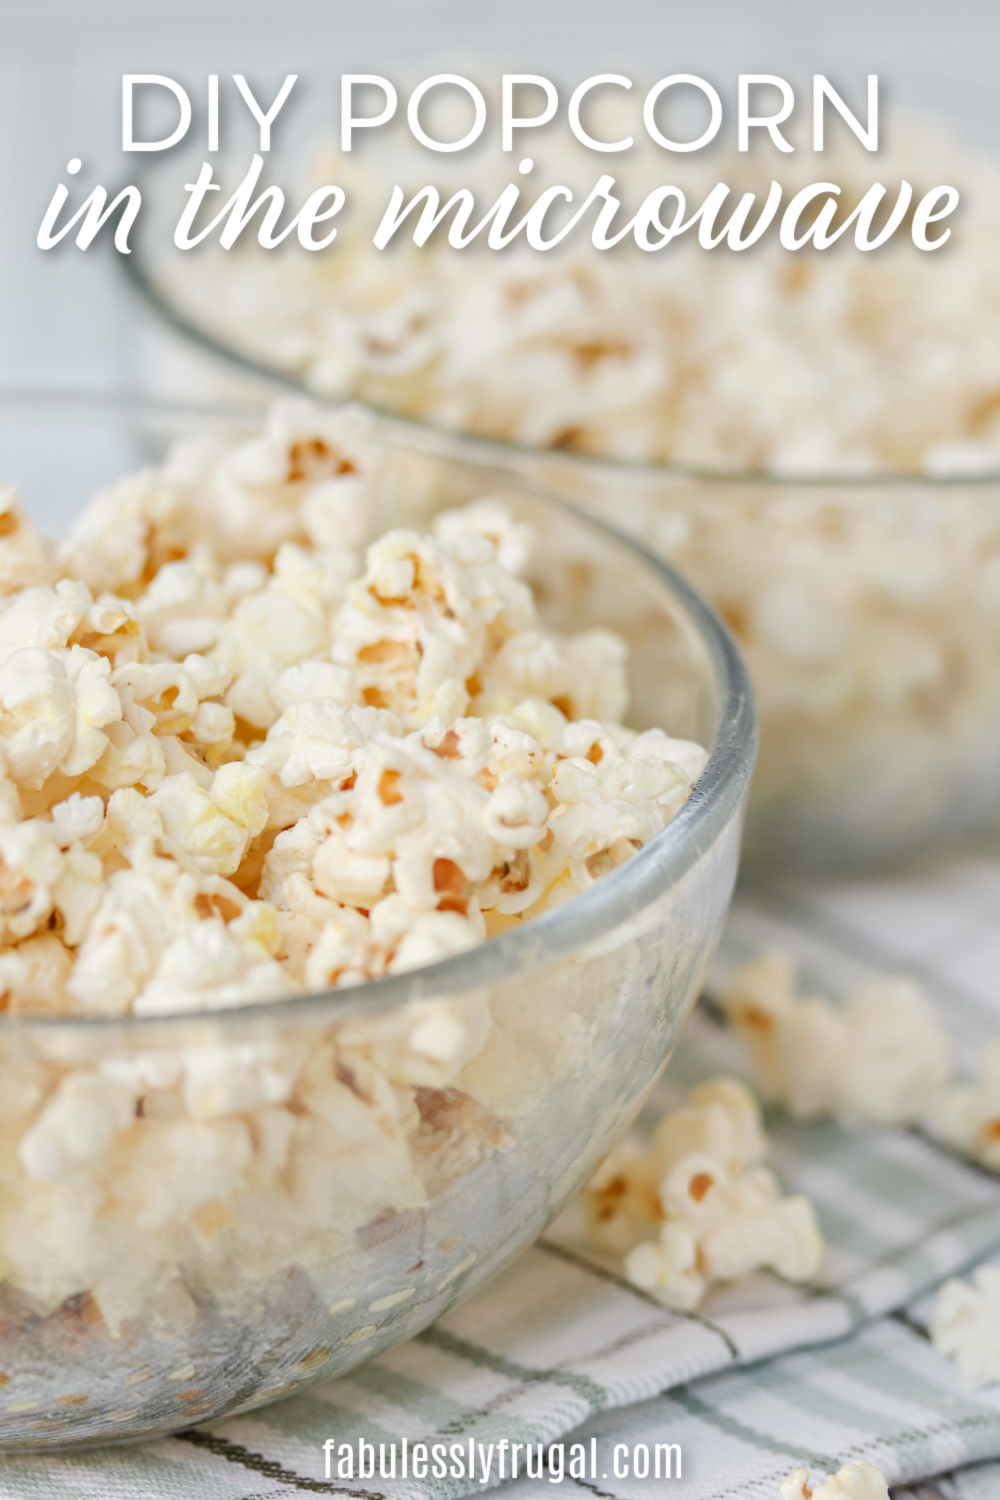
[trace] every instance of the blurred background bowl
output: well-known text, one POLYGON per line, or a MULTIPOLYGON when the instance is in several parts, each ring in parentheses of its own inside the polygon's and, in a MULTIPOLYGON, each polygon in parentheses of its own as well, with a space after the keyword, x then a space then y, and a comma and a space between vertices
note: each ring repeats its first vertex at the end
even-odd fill
MULTIPOLYGON (((562 495, 640 541, 683 573, 724 618, 744 651, 757 694, 762 740, 745 842, 748 867, 840 871, 885 864, 993 826, 1000 820, 1000 477, 993 473, 770 474, 723 465, 648 464, 493 440, 479 432, 460 442, 431 423, 389 415, 382 409, 383 428, 431 451, 461 452, 472 462, 497 465, 562 495)), ((171 278, 141 248, 124 265, 147 310, 144 379, 153 386, 257 400, 280 388, 308 389, 308 378, 248 356, 175 296, 182 268, 170 265, 171 278)))

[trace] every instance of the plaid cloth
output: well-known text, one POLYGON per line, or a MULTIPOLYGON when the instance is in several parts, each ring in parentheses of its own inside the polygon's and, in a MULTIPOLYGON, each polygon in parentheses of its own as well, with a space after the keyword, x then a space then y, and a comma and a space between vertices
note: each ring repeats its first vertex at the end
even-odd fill
MULTIPOLYGON (((847 1132, 827 1121, 796 1124, 776 1113, 768 1121, 775 1165, 787 1190, 806 1192, 816 1205, 829 1250, 819 1274, 807 1285, 792 1285, 767 1272, 717 1294, 696 1314, 667 1311, 586 1250, 571 1212, 499 1280, 407 1345, 291 1400, 147 1445, 52 1456, 13 1456, 0 1463, 0 1496, 14 1500, 175 1500, 273 1500, 291 1493, 348 1494, 390 1500, 442 1500, 470 1492, 469 1479, 326 1479, 323 1441, 474 1443, 582 1443, 588 1456, 587 1478, 561 1481, 594 1495, 633 1500, 638 1493, 696 1500, 776 1500, 779 1480, 800 1463, 822 1475, 850 1457, 866 1456, 894 1482, 912 1483, 899 1500, 997 1500, 1000 1444, 1000 1387, 970 1394, 927 1340, 925 1321, 940 1279, 1000 1251, 1000 1181, 916 1131, 847 1132), (667 1480, 614 1477, 614 1445, 680 1443, 684 1476, 667 1480), (599 1463, 591 1479, 591 1440, 599 1463)), ((811 987, 835 996, 877 973, 905 970, 921 980, 935 998, 963 1068, 974 1071, 983 1039, 1000 1030, 1000 862, 971 857, 897 880, 806 888, 756 890, 735 904, 714 981, 767 943, 794 951, 811 987)), ((646 1119, 652 1119, 702 1077, 744 1071, 743 1051, 709 1004, 699 1008, 646 1119)), ((507 1484, 518 1500, 553 1494, 552 1473, 507 1484)))

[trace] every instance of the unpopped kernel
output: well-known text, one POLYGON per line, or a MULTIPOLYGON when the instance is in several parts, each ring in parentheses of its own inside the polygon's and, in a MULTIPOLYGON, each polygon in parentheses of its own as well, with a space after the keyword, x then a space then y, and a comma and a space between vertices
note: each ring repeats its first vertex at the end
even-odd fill
POLYGON ((682 1309, 695 1308, 713 1283, 737 1280, 757 1268, 768 1267, 795 1281, 813 1274, 824 1251, 811 1203, 802 1196, 782 1197, 776 1177, 763 1163, 768 1147, 756 1101, 745 1087, 732 1079, 714 1079, 693 1090, 686 1106, 663 1117, 648 1154, 628 1140, 610 1154, 589 1184, 584 1199, 589 1237, 596 1247, 623 1256, 626 1275, 668 1305, 682 1309))

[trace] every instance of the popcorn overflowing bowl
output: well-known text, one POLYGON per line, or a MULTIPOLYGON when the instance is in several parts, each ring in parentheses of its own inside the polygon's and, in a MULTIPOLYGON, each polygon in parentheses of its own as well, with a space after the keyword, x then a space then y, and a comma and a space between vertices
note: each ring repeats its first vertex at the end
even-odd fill
POLYGON ((82 486, 87 461, 106 479, 181 431, 186 441, 96 495, 57 545, 40 542, 12 488, 0 495, 0 921, 0 1444, 20 1448, 143 1437, 272 1400, 412 1337, 537 1237, 632 1120, 669 1053, 702 981, 731 894, 756 737, 746 672, 723 626, 671 570, 561 501, 436 449, 375 444, 364 414, 283 403, 254 431, 236 417, 28 398, 0 406, 0 454, 25 456, 25 501, 35 488, 50 515, 82 486))

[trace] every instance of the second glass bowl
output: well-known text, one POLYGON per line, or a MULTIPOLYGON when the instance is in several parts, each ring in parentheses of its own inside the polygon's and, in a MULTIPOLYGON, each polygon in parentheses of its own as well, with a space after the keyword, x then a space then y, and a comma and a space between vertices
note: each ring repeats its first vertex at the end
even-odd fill
POLYGON ((740 643, 754 684, 760 717, 761 745, 744 850, 751 862, 839 870, 894 861, 926 847, 970 836, 1000 817, 1000 479, 781 480, 759 476, 684 475, 552 454, 516 460, 518 467, 634 536, 684 574, 721 614, 740 643))
MULTIPOLYGON (((473 461, 495 463, 556 491, 639 540, 678 569, 724 617, 743 648, 758 696, 762 746, 748 821, 746 855, 755 864, 842 870, 895 861, 926 847, 961 838, 1000 818, 1000 476, 794 479, 626 463, 469 437, 461 438, 462 450, 473 461)), ((146 373, 153 385, 169 384, 172 367, 182 386, 196 374, 206 388, 243 380, 248 391, 298 383, 277 368, 254 363, 213 335, 165 291, 163 277, 139 255, 132 256, 128 272, 160 319, 146 373)), ((387 429, 431 449, 456 440, 424 424, 382 414, 387 429)))

